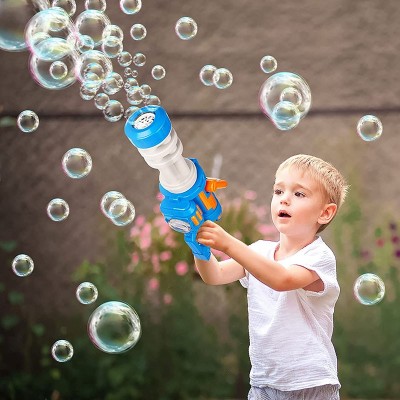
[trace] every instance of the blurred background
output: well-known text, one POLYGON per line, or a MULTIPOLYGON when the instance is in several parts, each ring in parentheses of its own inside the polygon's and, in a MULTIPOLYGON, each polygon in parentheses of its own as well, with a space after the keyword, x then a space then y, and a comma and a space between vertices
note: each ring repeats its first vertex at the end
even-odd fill
MULTIPOLYGON (((0 0, 0 39, 4 40, 0 53, 0 254, 3 268, 0 273, 0 399, 244 399, 247 395, 249 374, 246 293, 238 283, 225 287, 206 287, 195 272, 192 256, 181 236, 165 228, 159 210, 158 172, 148 166, 124 134, 125 118, 109 123, 93 101, 82 99, 79 80, 59 89, 44 87, 33 74, 31 50, 4 45, 11 38, 24 45, 24 29, 31 17, 52 4, 45 1, 0 0), (126 302, 137 311, 142 323, 142 336, 134 348, 123 354, 108 354, 95 348, 86 333, 87 320, 96 307, 109 300, 126 302), (136 219, 124 228, 114 225, 100 210, 101 197, 110 190, 119 191, 135 205, 136 219), (64 154, 71 148, 85 148, 94 162, 91 172, 83 179, 70 179, 60 166, 64 154), (63 364, 52 359, 50 348, 58 338, 72 342, 75 356, 63 364), (62 198, 70 205, 69 217, 56 223, 46 215, 46 207, 53 198, 62 198), (78 285, 86 280, 95 284, 100 294, 96 302, 82 306, 74 295, 78 285), (19 278, 11 269, 12 260, 19 254, 29 254, 35 265, 32 275, 19 278), (23 110, 33 110, 41 121, 35 132, 22 133, 15 120, 23 110)), ((108 1, 104 13, 124 32, 123 49, 134 55, 140 52, 147 57, 144 66, 129 65, 137 74, 139 84, 148 84, 166 110, 184 146, 183 156, 197 158, 207 175, 228 180, 228 187, 217 193, 225 210, 220 224, 248 244, 261 238, 277 239, 270 220, 269 205, 275 170, 284 159, 296 153, 312 154, 333 163, 352 184, 348 200, 330 228, 322 235, 336 253, 341 294, 336 310, 334 338, 344 399, 400 399, 400 280, 400 241, 397 230, 400 187, 398 177, 400 86, 397 81, 400 38, 396 16, 400 6, 396 0, 352 2, 343 0, 319 1, 213 1, 144 0, 139 12, 126 15, 118 1, 108 1), (261 86, 275 72, 292 72, 301 75, 311 88, 312 107, 296 128, 286 131, 278 130, 260 110, 258 95, 261 86), (360 304, 353 297, 353 286, 357 277, 368 272, 379 275, 387 286, 383 301, 373 306, 360 304), (200 69, 208 64, 229 69, 234 83, 224 89, 204 85, 199 78, 200 69), (365 141, 356 133, 359 119, 369 113, 381 119, 384 134, 376 141, 365 141), (193 18, 199 29, 191 40, 181 40, 175 31, 175 23, 184 15, 193 18), (271 55, 277 60, 277 71, 267 74, 259 67, 262 56, 271 55), (141 40, 134 40, 129 33, 133 24, 144 24, 148 34, 141 40), (167 73, 163 79, 154 79, 151 72, 154 65, 162 65, 167 73)), ((76 1, 76 11, 70 17, 74 23, 85 9, 85 1, 76 1)), ((113 69, 126 80, 125 68, 112 58, 113 69)), ((109 98, 119 99, 126 110, 129 106, 122 90, 109 98)), ((88 1, 88 6, 97 9, 106 2, 88 1)), ((58 5, 69 7, 75 2, 59 1, 58 5)))

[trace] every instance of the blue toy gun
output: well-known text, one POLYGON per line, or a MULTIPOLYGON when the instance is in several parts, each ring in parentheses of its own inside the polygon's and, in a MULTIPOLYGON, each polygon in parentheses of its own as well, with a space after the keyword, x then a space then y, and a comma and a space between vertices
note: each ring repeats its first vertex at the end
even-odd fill
POLYGON ((147 106, 138 110, 130 116, 125 125, 125 134, 143 157, 149 166, 159 170, 159 188, 164 197, 160 206, 161 211, 166 221, 173 230, 184 234, 184 240, 198 259, 209 260, 211 252, 210 248, 197 242, 196 237, 198 231, 205 220, 215 221, 220 219, 222 212, 222 208, 214 192, 219 188, 227 187, 227 182, 219 179, 207 178, 197 159, 182 157, 183 146, 173 127, 165 110, 159 106, 147 106))

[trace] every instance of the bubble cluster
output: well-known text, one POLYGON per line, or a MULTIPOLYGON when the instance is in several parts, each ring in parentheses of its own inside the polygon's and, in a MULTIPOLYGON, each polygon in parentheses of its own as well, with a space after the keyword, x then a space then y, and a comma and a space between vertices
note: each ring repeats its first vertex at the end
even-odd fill
POLYGON ((382 135, 383 131, 383 126, 380 120, 376 116, 370 115, 365 115, 358 121, 357 128, 357 132, 361 139, 365 141, 373 141, 377 139, 382 135))
POLYGON ((18 115, 17 120, 17 125, 20 130, 25 133, 31 133, 35 131, 38 127, 39 125, 39 119, 36 113, 30 110, 24 110, 18 115))
POLYGON ((79 148, 72 148, 65 153, 62 159, 62 169, 70 178, 77 179, 83 178, 89 174, 92 168, 92 159, 90 155, 86 150, 79 148))
POLYGON ((100 205, 101 210, 105 216, 111 220, 115 225, 120 226, 125 226, 129 224, 134 220, 135 216, 135 208, 131 202, 125 198, 123 194, 117 191, 109 191, 103 195, 101 200, 100 205))
POLYGON ((197 32, 198 29, 197 24, 192 18, 188 17, 181 17, 176 23, 175 27, 175 31, 178 37, 183 40, 189 40, 196 36, 197 32))
POLYGON ((378 276, 369 272, 358 277, 355 282, 353 290, 356 300, 363 305, 374 305, 380 302, 383 298, 385 294, 385 286, 383 280, 378 276))
POLYGON ((34 263, 32 259, 32 258, 25 254, 20 254, 15 257, 12 262, 12 269, 15 274, 20 277, 25 277, 29 275, 33 272, 34 267, 34 263))
POLYGON ((78 300, 81 304, 91 304, 97 300, 98 295, 98 291, 95 285, 90 282, 83 282, 77 287, 76 292, 76 296, 78 300))
POLYGON ((72 357, 74 352, 71 343, 65 340, 57 340, 53 345, 51 349, 51 353, 53 358, 58 362, 65 362, 69 361, 72 357))
POLYGON ((99 306, 91 315, 88 322, 88 335, 93 344, 100 350, 107 353, 122 353, 127 351, 136 345, 141 335, 141 326, 139 317, 135 310, 127 304, 116 301, 110 301, 99 306))
POLYGON ((68 217, 69 213, 69 206, 66 201, 60 198, 56 198, 51 200, 48 204, 47 209, 47 214, 51 220, 57 222, 65 220, 68 217))
POLYGON ((266 80, 260 88, 259 97, 259 104, 263 113, 268 116, 276 127, 281 130, 288 130, 297 126, 301 119, 305 117, 311 106, 311 92, 307 83, 303 78, 296 74, 288 72, 281 72, 273 75, 266 80))

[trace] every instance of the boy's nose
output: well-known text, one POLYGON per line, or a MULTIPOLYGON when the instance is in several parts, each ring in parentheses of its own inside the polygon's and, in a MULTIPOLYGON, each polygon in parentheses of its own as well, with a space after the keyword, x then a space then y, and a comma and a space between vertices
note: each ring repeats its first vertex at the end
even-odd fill
POLYGON ((280 203, 280 204, 284 204, 289 205, 289 201, 287 197, 282 197, 280 203))

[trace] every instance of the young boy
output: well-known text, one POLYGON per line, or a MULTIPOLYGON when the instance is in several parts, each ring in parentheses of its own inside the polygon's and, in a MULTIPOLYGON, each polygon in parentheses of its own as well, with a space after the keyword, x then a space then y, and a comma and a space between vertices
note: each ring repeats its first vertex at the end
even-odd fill
POLYGON ((226 253, 231 259, 220 262, 212 255, 209 261, 195 259, 196 266, 204 282, 213 285, 227 284, 238 280, 247 289, 250 345, 249 352, 251 363, 249 400, 290 400, 338 400, 340 384, 337 375, 337 360, 332 341, 334 307, 340 291, 336 276, 336 262, 334 254, 317 234, 329 224, 344 201, 348 187, 342 175, 330 164, 318 158, 307 155, 296 155, 283 162, 276 172, 271 208, 272 221, 280 233, 280 242, 258 241, 248 246, 228 233, 218 225, 207 220, 200 229, 197 236, 198 242, 226 253))

